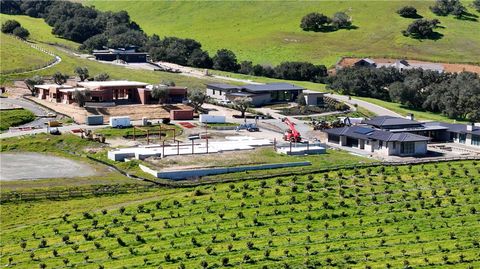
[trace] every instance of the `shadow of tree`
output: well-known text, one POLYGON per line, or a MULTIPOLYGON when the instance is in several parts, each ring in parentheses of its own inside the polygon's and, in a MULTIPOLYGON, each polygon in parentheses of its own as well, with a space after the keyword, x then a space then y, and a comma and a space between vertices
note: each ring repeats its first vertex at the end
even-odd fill
POLYGON ((324 33, 335 32, 343 29, 346 30, 355 30, 359 28, 358 26, 352 25, 344 27, 340 27, 340 28, 330 25, 325 25, 327 26, 324 26, 319 29, 314 31, 315 32, 320 32, 324 33))
POLYGON ((459 16, 456 16, 456 19, 462 20, 469 21, 477 22, 479 16, 475 14, 467 12, 465 12, 459 16))
POLYGON ((433 33, 427 36, 421 36, 417 34, 414 34, 408 35, 412 38, 416 39, 420 41, 425 40, 438 40, 442 38, 443 38, 444 35, 438 32, 433 32, 433 33))

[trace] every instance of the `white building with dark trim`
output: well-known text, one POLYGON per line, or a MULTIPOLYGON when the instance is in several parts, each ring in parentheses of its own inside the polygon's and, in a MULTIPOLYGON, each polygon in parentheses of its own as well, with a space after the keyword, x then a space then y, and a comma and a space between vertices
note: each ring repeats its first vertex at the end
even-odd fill
POLYGON ((455 124, 440 122, 420 122, 415 120, 411 114, 408 118, 404 118, 388 116, 378 116, 365 121, 361 125, 323 130, 327 135, 329 143, 336 144, 342 146, 355 148, 387 156, 415 156, 427 154, 427 144, 430 142, 450 142, 472 147, 480 148, 480 126, 473 124, 455 124))
POLYGON ((365 126, 352 126, 348 127, 343 127, 324 130, 327 134, 329 143, 337 144, 341 146, 360 149, 371 153, 375 153, 386 156, 412 156, 425 155, 427 152, 427 144, 430 140, 429 137, 408 133, 393 133, 388 131, 380 130, 365 126))

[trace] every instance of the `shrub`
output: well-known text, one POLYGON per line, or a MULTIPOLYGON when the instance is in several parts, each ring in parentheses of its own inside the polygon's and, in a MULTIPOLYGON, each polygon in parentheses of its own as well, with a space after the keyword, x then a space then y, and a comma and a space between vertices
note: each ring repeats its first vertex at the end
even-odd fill
POLYGON ((326 15, 319 13, 313 12, 315 13, 310 13, 304 16, 301 21, 300 27, 305 31, 313 31, 317 32, 322 30, 327 25, 331 22, 331 19, 326 16, 326 15))
POLYGON ((18 21, 14 20, 7 20, 2 24, 1 29, 2 33, 11 34, 12 34, 15 29, 19 27, 21 27, 21 25, 18 21))
POLYGON ((14 29, 12 33, 13 35, 18 37, 22 39, 26 39, 28 38, 30 34, 29 32, 26 28, 22 27, 18 27, 14 29))
POLYGON ((409 6, 405 6, 396 11, 401 16, 407 18, 418 18, 419 16, 415 7, 409 6))
POLYGON ((405 36, 408 36, 419 39, 432 38, 434 34, 434 30, 440 22, 438 20, 434 19, 433 20, 419 19, 420 20, 416 20, 408 26, 406 30, 402 32, 405 36))

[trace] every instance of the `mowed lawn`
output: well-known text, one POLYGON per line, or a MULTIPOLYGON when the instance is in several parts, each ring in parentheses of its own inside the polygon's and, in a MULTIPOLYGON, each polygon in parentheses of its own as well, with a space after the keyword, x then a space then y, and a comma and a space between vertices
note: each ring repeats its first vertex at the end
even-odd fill
MULTIPOLYGON (((304 2, 294 1, 124 1, 120 4, 114 1, 88 0, 84 4, 90 4, 102 10, 126 10, 135 21, 149 34, 155 33, 161 36, 173 36, 193 38, 201 42, 208 51, 212 54, 222 47, 233 50, 240 60, 251 60, 255 63, 274 64, 288 60, 300 60, 329 65, 333 65, 341 56, 411 58, 434 61, 480 63, 480 37, 480 21, 456 20, 453 16, 438 17, 429 10, 434 1, 311 1, 304 2), (415 40, 405 37, 400 33, 414 20, 400 17, 396 12, 397 8, 410 4, 417 8, 420 14, 428 19, 438 18, 444 27, 437 31, 445 36, 439 40, 415 40), (319 12, 330 16, 339 11, 347 12, 353 19, 353 25, 359 29, 351 30, 343 30, 327 33, 304 32, 299 26, 302 17, 311 12, 319 12)), ((480 15, 469 6, 472 1, 461 1, 472 14, 480 15)))
POLYGON ((2 254, 0 261, 5 265, 12 263, 14 268, 281 268, 476 268, 480 265, 479 250, 480 225, 478 221, 479 207, 479 163, 474 161, 349 170, 230 183, 214 184, 192 188, 160 189, 140 195, 119 195, 61 201, 43 201, 1 205, 1 219, 2 254))
POLYGON ((24 69, 29 70, 41 67, 47 64, 54 59, 54 57, 33 48, 13 36, 1 33, 0 36, 0 59, 1 57, 0 66, 0 73, 4 73, 18 69, 24 69))

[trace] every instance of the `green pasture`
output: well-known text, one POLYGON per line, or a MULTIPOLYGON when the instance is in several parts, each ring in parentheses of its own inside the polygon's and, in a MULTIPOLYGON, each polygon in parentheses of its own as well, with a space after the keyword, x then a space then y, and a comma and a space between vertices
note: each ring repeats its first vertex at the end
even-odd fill
MULTIPOLYGON (((333 65, 341 56, 410 58, 432 61, 475 63, 480 63, 480 34, 480 23, 476 21, 456 19, 452 16, 438 17, 429 10, 434 1, 268 1, 123 1, 119 5, 116 1, 86 0, 85 4, 92 5, 101 10, 127 10, 131 17, 149 34, 157 34, 161 37, 172 36, 197 39, 213 55, 218 49, 227 48, 235 52, 240 60, 251 60, 255 63, 266 64, 277 64, 283 61, 292 60, 308 61, 329 66, 333 65), (444 36, 438 40, 416 40, 402 36, 402 32, 413 19, 402 18, 396 12, 401 6, 411 5, 417 8, 419 14, 428 19, 439 18, 442 28, 437 31, 444 36), (351 16, 356 29, 323 33, 305 32, 299 27, 302 16, 312 12, 319 12, 330 16, 341 10, 351 16)), ((479 15, 470 5, 471 1, 462 1, 471 13, 479 15)))
POLYGON ((392 102, 385 101, 373 98, 365 97, 352 97, 354 98, 366 101, 380 106, 400 114, 403 116, 407 116, 407 114, 413 113, 416 119, 422 120, 435 121, 449 122, 451 123, 455 122, 460 123, 465 123, 462 121, 456 121, 443 115, 439 113, 436 113, 411 109, 401 104, 392 102))
POLYGON ((43 52, 37 50, 24 43, 13 36, 1 33, 0 36, 0 59, 1 57, 0 66, 0 73, 2 73, 21 68, 27 69, 27 70, 40 67, 46 65, 55 58, 43 52))

